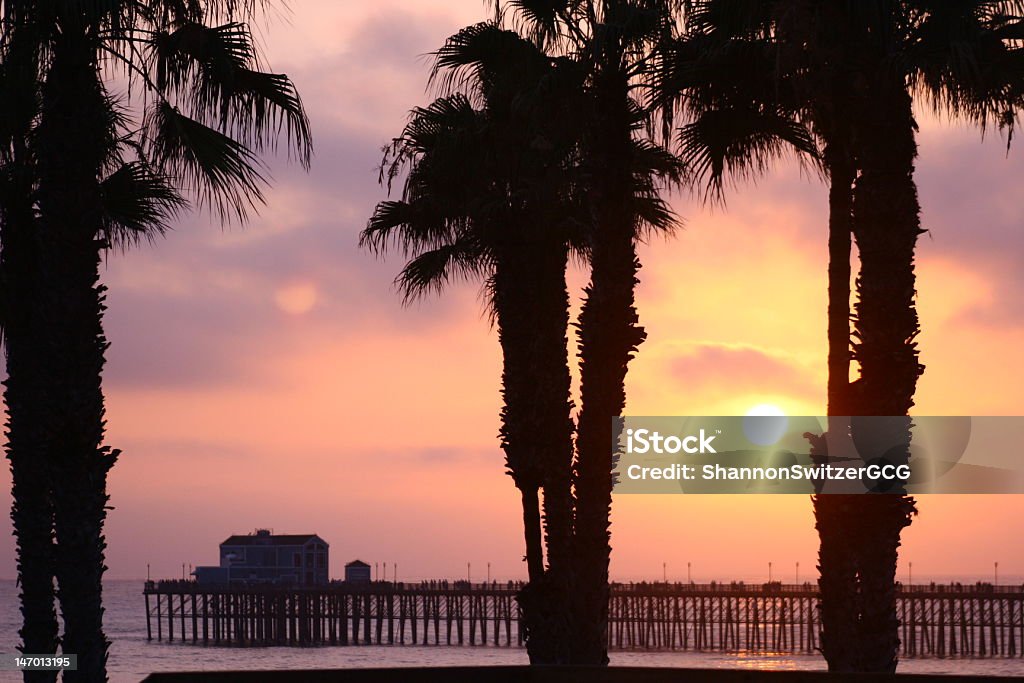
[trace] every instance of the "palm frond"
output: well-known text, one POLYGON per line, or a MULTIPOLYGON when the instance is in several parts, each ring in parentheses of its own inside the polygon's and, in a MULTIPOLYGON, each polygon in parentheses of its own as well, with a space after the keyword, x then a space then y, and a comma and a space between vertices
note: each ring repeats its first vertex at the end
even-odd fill
POLYGON ((538 73, 542 72, 551 61, 537 46, 514 31, 504 29, 492 22, 482 22, 464 28, 446 40, 445 45, 436 52, 429 82, 445 93, 461 90, 472 94, 478 101, 501 77, 510 83, 535 81, 538 73))
POLYGON ((209 205, 223 218, 233 217, 243 221, 249 212, 265 200, 261 189, 266 183, 262 162, 248 147, 220 132, 186 116, 166 102, 159 102, 151 108, 146 117, 146 150, 156 169, 176 179, 196 196, 200 205, 209 205))
POLYGON ((661 234, 670 235, 683 226, 683 221, 679 216, 664 199, 656 195, 635 195, 631 202, 631 208, 637 220, 637 238, 643 240, 654 234, 661 234))
POLYGON ((708 111, 701 115, 697 120, 682 127, 678 135, 680 155, 687 172, 694 180, 706 182, 705 198, 723 199, 723 184, 726 179, 735 180, 748 179, 767 170, 771 162, 789 150, 814 157, 818 156, 817 146, 811 133, 800 122, 778 112, 753 109, 734 108, 708 111))
POLYGON ((142 6, 151 18, 164 25, 171 24, 181 24, 187 22, 208 22, 252 19, 270 4, 270 0, 141 0, 138 4, 142 6))
POLYGON ((409 259, 396 281, 406 303, 443 288, 453 279, 481 279, 489 283, 503 253, 541 240, 569 242, 589 220, 576 186, 580 176, 573 174, 579 136, 579 107, 586 98, 580 93, 585 76, 572 59, 551 57, 534 41, 492 23, 481 23, 466 28, 450 38, 436 54, 431 82, 445 93, 426 106, 413 109, 402 133, 385 149, 380 180, 390 185, 402 175, 402 199, 378 204, 359 240, 361 245, 379 254, 395 248, 409 259))
POLYGON ((156 33, 151 42, 152 61, 155 66, 157 87, 183 95, 193 116, 229 135, 258 152, 267 147, 274 148, 281 133, 285 133, 290 152, 295 154, 304 168, 309 166, 312 150, 309 121, 296 88, 286 75, 262 72, 258 68, 259 56, 247 26, 239 23, 228 23, 214 28, 191 22, 180 25, 172 31, 156 33))
POLYGON ((124 164, 102 181, 100 187, 103 210, 103 235, 112 246, 126 248, 143 240, 151 240, 169 230, 171 219, 187 206, 187 202, 177 191, 169 179, 154 173, 143 162, 133 161, 124 164))
POLYGON ((663 147, 647 139, 638 138, 633 140, 632 160, 634 176, 646 178, 657 177, 669 185, 678 184, 684 180, 685 167, 680 158, 663 147))
POLYGON ((205 10, 201 0, 148 0, 144 5, 144 12, 151 23, 160 26, 170 26, 193 22, 202 23, 205 19, 205 10))
POLYGON ((762 0, 695 0, 686 3, 685 20, 689 31, 722 37, 756 39, 767 37, 766 32, 773 22, 776 2, 762 0))
POLYGON ((236 69, 246 68, 255 57, 255 48, 246 24, 233 22, 217 26, 207 26, 197 21, 189 21, 175 25, 173 29, 156 32, 149 40, 149 47, 157 88, 175 91, 188 85, 196 70, 202 70, 204 79, 227 80, 236 69))
POLYGON ((651 2, 625 2, 609 3, 604 16, 604 39, 613 39, 621 42, 625 49, 637 53, 633 56, 641 59, 646 47, 663 36, 663 31, 666 27, 674 24, 672 2, 653 1, 651 2))
POLYGON ((472 105, 465 95, 457 93, 437 99, 426 107, 417 107, 412 110, 409 121, 400 135, 386 148, 381 169, 381 180, 386 181, 389 191, 393 181, 401 172, 422 162, 424 155, 429 154, 428 164, 439 166, 444 158, 449 159, 449 167, 458 168, 465 159, 464 152, 476 146, 475 133, 481 125, 481 114, 472 105))
MULTIPOLYGON (((239 69, 235 74, 233 88, 229 90, 221 83, 217 88, 221 97, 220 107, 221 129, 246 143, 257 151, 267 148, 274 149, 281 132, 289 143, 290 154, 294 154, 303 168, 308 168, 312 157, 312 138, 309 121, 300 97, 292 81, 284 74, 269 73, 247 69, 239 69)), ((213 98, 208 99, 205 90, 196 106, 200 110, 217 111, 213 98)))
POLYGON ((995 35, 1001 39, 1008 40, 1024 40, 1024 20, 1018 20, 1014 21, 1007 21, 993 30, 995 35))
POLYGON ((507 5, 515 11, 516 18, 513 28, 517 31, 527 36, 544 50, 557 42, 561 35, 563 27, 561 25, 564 18, 570 15, 574 4, 573 0, 510 0, 507 5))
POLYGON ((0 160, 9 154, 15 139, 26 135, 39 111, 40 101, 39 85, 41 78, 36 41, 28 28, 8 22, 9 17, 4 16, 0 36, 0 100, 3 104, 0 108, 0 160))
POLYGON ((489 259, 483 258, 478 246, 469 237, 447 244, 442 245, 418 255, 407 263, 395 281, 396 285, 403 296, 404 303, 409 304, 429 293, 439 293, 452 281, 466 281, 483 277, 490 269, 489 259))
POLYGON ((805 93, 798 92, 791 72, 783 67, 787 62, 780 58, 780 48, 772 41, 692 33, 659 44, 648 70, 647 108, 658 113, 663 125, 662 136, 668 140, 680 114, 686 114, 691 121, 706 110, 737 106, 749 106, 754 102, 797 110, 804 102, 805 93))
POLYGON ((912 83, 918 93, 926 98, 936 110, 971 120, 985 131, 989 124, 1012 130, 1017 111, 1024 105, 1024 91, 1019 85, 1024 82, 1024 50, 1014 45, 1015 23, 996 11, 1001 3, 967 2, 963 3, 929 3, 929 10, 912 34, 908 48, 901 56, 904 67, 911 75, 912 83))
POLYGON ((390 245, 395 245, 405 257, 424 249, 433 249, 452 241, 464 225, 456 218, 444 216, 428 197, 415 202, 397 201, 386 201, 378 203, 366 227, 360 234, 359 246, 380 254, 386 253, 390 245))

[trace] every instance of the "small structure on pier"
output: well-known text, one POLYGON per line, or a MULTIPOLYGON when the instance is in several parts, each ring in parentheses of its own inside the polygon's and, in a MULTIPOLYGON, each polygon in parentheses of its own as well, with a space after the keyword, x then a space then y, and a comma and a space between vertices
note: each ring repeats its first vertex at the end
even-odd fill
POLYGON ((197 566, 194 573, 198 584, 267 584, 324 585, 328 584, 329 544, 316 534, 300 534, 276 535, 267 529, 257 529, 254 533, 246 535, 233 535, 220 544, 220 566, 197 566))
POLYGON ((371 571, 371 566, 367 563, 357 559, 346 564, 344 570, 345 581, 351 583, 368 583, 372 580, 371 571))

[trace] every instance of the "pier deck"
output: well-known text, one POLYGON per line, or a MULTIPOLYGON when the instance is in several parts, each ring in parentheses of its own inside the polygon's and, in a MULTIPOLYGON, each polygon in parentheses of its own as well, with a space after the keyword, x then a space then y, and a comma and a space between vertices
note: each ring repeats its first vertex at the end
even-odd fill
MULTIPOLYGON (((219 645, 406 645, 522 646, 516 597, 517 585, 432 582, 417 584, 379 582, 363 585, 339 583, 317 587, 243 586, 213 587, 189 581, 159 581, 145 584, 147 635, 152 640, 219 645)), ((613 585, 610 603, 609 648, 624 649, 817 653, 819 632, 816 587, 811 584, 796 585, 690 584, 643 583, 613 585)), ((1024 653, 1024 586, 981 586, 937 585, 904 587, 898 596, 902 656, 1021 657, 1024 653)))

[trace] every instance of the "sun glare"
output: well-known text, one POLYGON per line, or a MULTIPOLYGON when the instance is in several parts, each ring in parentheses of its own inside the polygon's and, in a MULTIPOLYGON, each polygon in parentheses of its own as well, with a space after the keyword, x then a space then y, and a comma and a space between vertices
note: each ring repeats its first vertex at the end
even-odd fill
POLYGON ((764 446, 770 446, 776 443, 786 432, 789 421, 782 409, 774 404, 763 403, 753 406, 747 413, 743 420, 743 429, 746 436, 752 443, 764 446))
POLYGON ((785 412, 779 407, 773 404, 763 403, 752 406, 746 413, 746 416, 785 416, 785 412))

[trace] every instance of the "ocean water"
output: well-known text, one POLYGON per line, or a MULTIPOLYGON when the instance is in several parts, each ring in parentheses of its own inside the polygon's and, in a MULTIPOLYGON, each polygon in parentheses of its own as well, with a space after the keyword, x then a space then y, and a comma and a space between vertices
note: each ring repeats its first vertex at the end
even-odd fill
MULTIPOLYGON (((147 642, 142 581, 110 581, 106 587, 106 629, 112 641, 109 668, 113 683, 137 683, 150 672, 196 670, 384 667, 505 665, 527 663, 525 651, 512 647, 364 646, 300 648, 276 647, 249 648, 204 646, 176 643, 147 642)), ((776 670, 824 670, 824 663, 821 657, 733 653, 621 652, 611 652, 611 664, 622 666, 771 669, 776 670)), ((995 676, 1024 676, 1024 659, 933 659, 905 659, 900 666, 901 673, 972 674, 995 676)), ((0 654, 9 655, 16 651, 20 618, 14 581, 0 581, 0 654)), ((0 671, 0 682, 21 681, 18 672, 0 671)))

